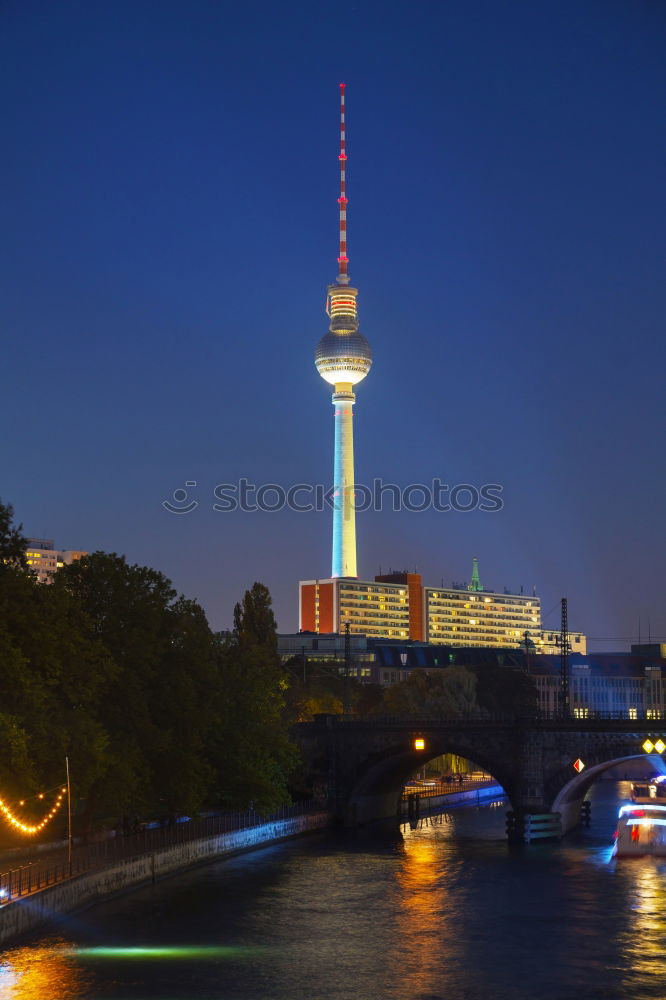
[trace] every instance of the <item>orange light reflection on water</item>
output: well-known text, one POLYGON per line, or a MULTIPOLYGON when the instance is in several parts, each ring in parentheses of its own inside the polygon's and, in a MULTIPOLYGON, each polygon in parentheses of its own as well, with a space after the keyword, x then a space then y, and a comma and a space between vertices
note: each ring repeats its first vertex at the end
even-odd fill
POLYGON ((443 986, 443 968, 453 975, 457 959, 451 942, 455 941, 452 916, 448 903, 447 880, 452 874, 441 850, 441 842, 434 828, 424 827, 417 831, 406 831, 400 865, 396 872, 399 903, 394 937, 395 947, 387 958, 389 966, 402 984, 406 995, 415 996, 441 993, 443 986))
POLYGON ((0 959, 0 999, 5 1000, 68 1000, 81 1000, 87 993, 89 980, 80 966, 75 962, 72 950, 66 948, 64 942, 55 940, 47 947, 22 947, 5 951, 0 959))

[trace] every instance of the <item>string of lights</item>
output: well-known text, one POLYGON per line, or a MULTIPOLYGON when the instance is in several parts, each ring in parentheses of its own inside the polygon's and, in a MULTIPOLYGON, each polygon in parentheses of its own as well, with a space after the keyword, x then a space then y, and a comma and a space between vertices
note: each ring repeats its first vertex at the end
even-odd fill
MULTIPOLYGON (((10 805, 4 799, 0 797, 0 812, 8 823, 15 829, 27 835, 33 835, 39 833, 50 822, 60 809, 64 797, 67 793, 67 787, 59 787, 57 796, 52 807, 42 818, 38 823, 26 823, 14 813, 10 805)), ((43 800, 48 792, 43 792, 36 795, 36 799, 43 800)), ((23 806, 26 800, 20 800, 18 805, 23 806)))
POLYGON ((5 800, 5 803, 9 806, 18 806, 23 807, 28 803, 34 800, 42 800, 52 792, 61 792, 63 791, 60 784, 46 789, 40 792, 30 796, 25 796, 19 800, 16 800, 12 803, 5 800))

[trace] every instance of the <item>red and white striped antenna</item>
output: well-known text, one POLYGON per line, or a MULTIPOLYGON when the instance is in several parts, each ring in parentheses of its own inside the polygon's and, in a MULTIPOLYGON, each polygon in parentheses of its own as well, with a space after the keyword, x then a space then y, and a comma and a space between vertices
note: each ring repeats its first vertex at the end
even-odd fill
POLYGON ((340 83, 340 151, 339 155, 340 171, 339 224, 339 254, 338 259, 339 267, 338 284, 349 284, 348 269, 346 219, 347 198, 346 193, 346 165, 347 157, 346 152, 345 129, 345 83, 340 83))

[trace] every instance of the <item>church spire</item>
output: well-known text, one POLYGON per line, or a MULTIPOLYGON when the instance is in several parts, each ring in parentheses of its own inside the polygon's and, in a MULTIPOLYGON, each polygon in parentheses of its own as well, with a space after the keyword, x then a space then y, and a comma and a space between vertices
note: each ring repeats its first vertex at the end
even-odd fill
POLYGON ((473 557, 473 566, 471 583, 468 586, 468 590, 472 592, 480 592, 484 589, 481 584, 479 576, 478 561, 477 557, 473 557))

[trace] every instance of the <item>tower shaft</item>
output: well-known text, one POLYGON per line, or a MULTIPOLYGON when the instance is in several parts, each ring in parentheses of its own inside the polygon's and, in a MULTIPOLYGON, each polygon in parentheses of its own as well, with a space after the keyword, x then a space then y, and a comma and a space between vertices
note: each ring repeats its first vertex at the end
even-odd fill
POLYGON ((332 398, 334 409, 335 431, 334 458, 333 519, 332 554, 332 577, 357 577, 354 491, 353 405, 355 398, 350 386, 347 392, 341 386, 337 386, 332 398))

